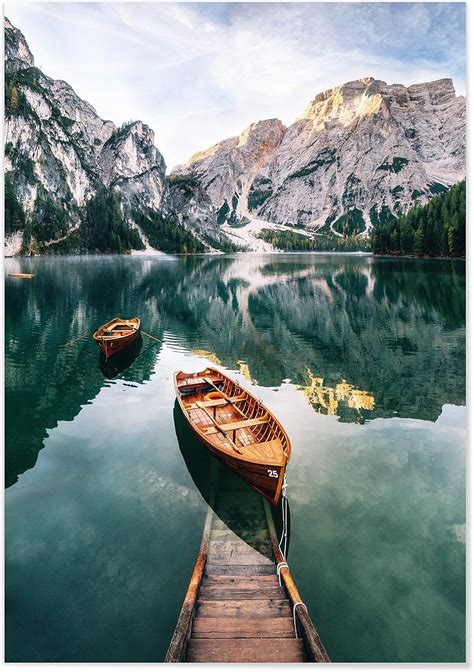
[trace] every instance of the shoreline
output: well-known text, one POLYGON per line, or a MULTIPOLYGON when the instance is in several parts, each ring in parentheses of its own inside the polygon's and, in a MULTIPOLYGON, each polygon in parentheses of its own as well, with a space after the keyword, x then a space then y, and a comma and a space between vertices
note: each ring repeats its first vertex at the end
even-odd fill
POLYGON ((466 261, 466 257, 433 256, 376 254, 370 251, 327 251, 303 250, 299 251, 295 250, 251 251, 223 252, 169 253, 156 250, 151 251, 145 251, 121 253, 114 252, 98 253, 91 252, 83 253, 61 254, 43 254, 21 255, 3 255, 3 259, 23 259, 44 258, 48 257, 52 258, 83 257, 102 257, 106 258, 114 256, 142 258, 147 257, 206 257, 229 256, 237 255, 242 256, 257 255, 261 256, 282 255, 301 255, 324 256, 332 255, 341 256, 370 256, 376 258, 399 259, 439 260, 466 261))
POLYGON ((465 256, 460 257, 440 256, 428 256, 426 255, 422 256, 418 255, 386 254, 382 254, 370 253, 376 258, 402 259, 409 259, 432 260, 438 260, 467 261, 465 256))

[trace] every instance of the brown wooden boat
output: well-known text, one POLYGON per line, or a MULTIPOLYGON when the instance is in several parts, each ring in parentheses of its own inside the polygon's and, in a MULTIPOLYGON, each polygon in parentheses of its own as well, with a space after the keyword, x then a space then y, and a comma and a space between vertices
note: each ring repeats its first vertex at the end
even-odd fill
POLYGON ((34 275, 36 274, 28 273, 8 273, 9 278, 10 277, 23 278, 30 279, 36 276, 34 275))
POLYGON ((286 466, 290 458, 291 448, 289 438, 280 423, 260 401, 237 383, 223 373, 213 368, 208 368, 203 371, 191 374, 179 371, 174 374, 175 389, 178 401, 186 419, 194 432, 214 456, 247 482, 273 504, 277 504, 280 497, 286 466))
POLYGON ((104 354, 106 359, 121 351, 135 341, 140 331, 140 318, 135 318, 125 319, 117 317, 111 320, 100 327, 93 333, 92 337, 104 354))

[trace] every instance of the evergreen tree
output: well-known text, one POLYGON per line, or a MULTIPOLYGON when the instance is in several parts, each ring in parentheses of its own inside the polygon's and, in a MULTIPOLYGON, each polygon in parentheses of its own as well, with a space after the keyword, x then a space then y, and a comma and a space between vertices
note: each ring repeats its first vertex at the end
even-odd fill
POLYGON ((25 223, 25 214, 22 207, 15 194, 10 174, 5 174, 4 187, 4 197, 5 219, 5 233, 9 234, 23 228, 25 223))
POLYGON ((130 228, 124 220, 118 195, 114 192, 105 188, 100 188, 94 197, 87 203, 86 212, 86 242, 89 249, 104 252, 113 252, 118 253, 127 252, 133 249, 144 249, 137 229, 130 228))
POLYGON ((465 180, 453 186, 450 190, 432 199, 427 205, 413 208, 396 219, 377 218, 371 240, 372 250, 375 254, 410 254, 432 256, 465 256, 465 196, 466 188, 465 180))
POLYGON ((412 227, 409 223, 406 218, 402 217, 400 224, 400 248, 403 254, 413 254, 414 236, 414 232, 412 227))

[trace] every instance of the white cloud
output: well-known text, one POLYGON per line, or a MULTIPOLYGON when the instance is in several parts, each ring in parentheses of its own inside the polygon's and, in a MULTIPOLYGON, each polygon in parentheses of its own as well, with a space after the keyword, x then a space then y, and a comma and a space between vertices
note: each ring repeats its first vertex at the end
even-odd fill
POLYGON ((7 3, 5 13, 24 33, 39 66, 50 76, 67 80, 81 96, 93 104, 100 115, 117 123, 139 117, 155 130, 157 145, 170 166, 187 160, 191 154, 229 136, 238 134, 252 121, 275 116, 290 124, 318 92, 352 79, 369 75, 391 82, 411 83, 452 76, 459 94, 465 91, 464 5, 457 3, 196 3, 7 3))

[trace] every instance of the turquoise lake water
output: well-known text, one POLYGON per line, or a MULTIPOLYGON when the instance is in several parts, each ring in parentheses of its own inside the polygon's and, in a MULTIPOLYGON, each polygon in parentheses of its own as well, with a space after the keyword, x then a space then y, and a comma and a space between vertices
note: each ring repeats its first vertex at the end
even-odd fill
POLYGON ((332 661, 464 661, 465 655, 465 267, 463 262, 332 255, 251 255, 176 257, 161 256, 7 259, 5 272, 35 272, 31 281, 6 277, 6 448, 5 461, 6 657, 8 661, 163 661, 199 547, 207 504, 180 449, 176 434, 172 372, 178 369, 193 371, 212 363, 222 367, 261 398, 284 424, 294 447, 288 473, 291 518, 290 567, 332 661), (95 344, 88 338, 66 348, 59 346, 117 315, 140 315, 143 329, 162 340, 159 345, 144 336, 138 355, 125 370, 103 369, 95 344))

